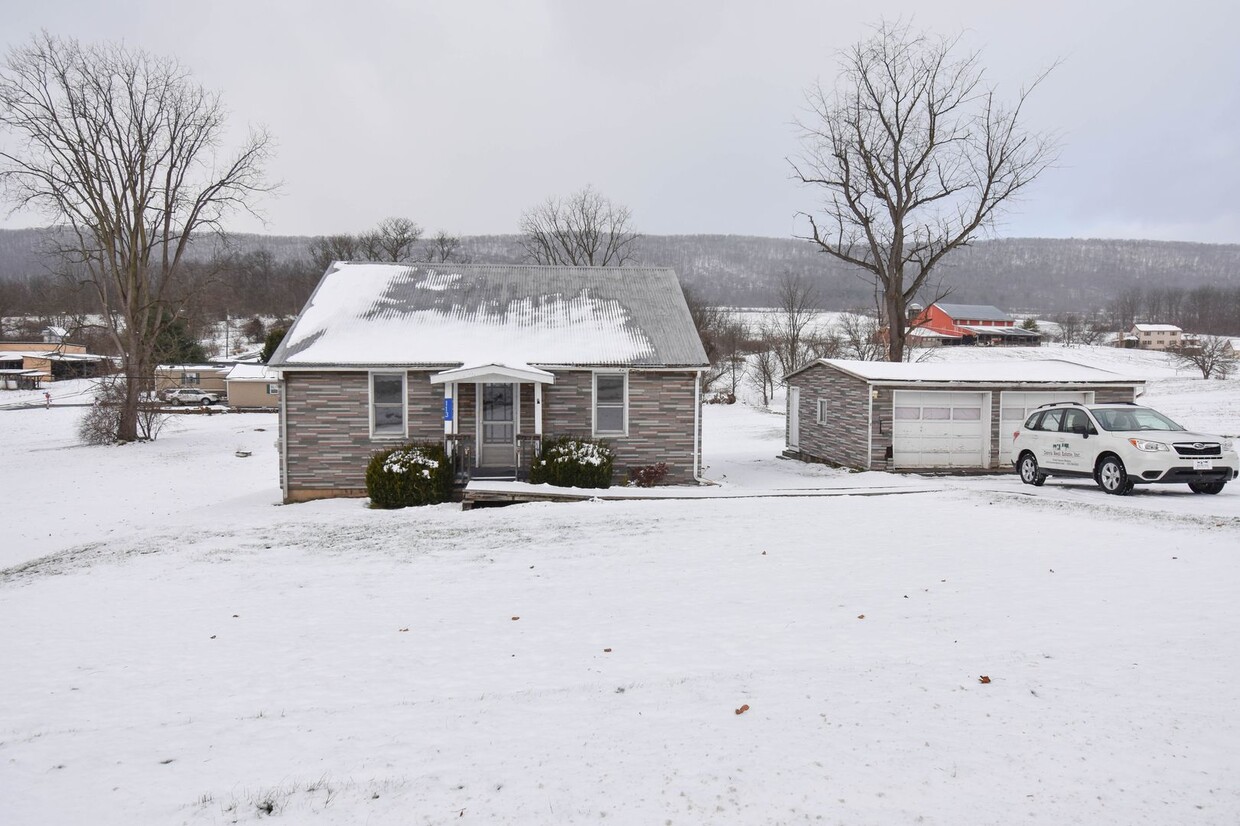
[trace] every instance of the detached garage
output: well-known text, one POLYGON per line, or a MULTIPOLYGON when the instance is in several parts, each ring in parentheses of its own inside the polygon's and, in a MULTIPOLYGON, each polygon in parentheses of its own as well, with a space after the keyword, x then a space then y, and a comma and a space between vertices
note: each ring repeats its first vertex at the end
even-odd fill
POLYGON ((788 385, 787 456, 866 470, 964 469, 1007 469, 1013 431, 1039 405, 1060 401, 1095 403, 1134 401, 1143 390, 1145 381, 1062 360, 1001 361, 974 363, 895 363, 819 359, 785 377, 788 385))

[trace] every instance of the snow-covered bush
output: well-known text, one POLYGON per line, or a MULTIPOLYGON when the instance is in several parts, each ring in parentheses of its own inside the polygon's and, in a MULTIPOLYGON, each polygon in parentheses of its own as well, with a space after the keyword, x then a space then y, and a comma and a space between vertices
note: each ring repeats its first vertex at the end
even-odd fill
POLYGON ((530 471, 530 482, 536 484, 544 483, 562 487, 607 488, 611 483, 614 459, 614 452, 605 442, 570 436, 563 436, 544 442, 541 453, 533 461, 530 471))
MULTIPOLYGON (((124 398, 124 386, 109 375, 100 381, 94 401, 86 411, 78 425, 78 437, 84 444, 103 445, 116 443, 119 434, 121 406, 124 398)), ((143 398, 139 403, 137 413, 138 433, 141 441, 155 441, 168 419, 168 415, 162 412, 162 404, 152 398, 143 398)))
POLYGON ((442 446, 434 443, 404 445, 374 454, 369 462, 366 473, 366 484, 372 507, 383 508, 397 508, 438 503, 450 498, 453 475, 451 465, 442 446))

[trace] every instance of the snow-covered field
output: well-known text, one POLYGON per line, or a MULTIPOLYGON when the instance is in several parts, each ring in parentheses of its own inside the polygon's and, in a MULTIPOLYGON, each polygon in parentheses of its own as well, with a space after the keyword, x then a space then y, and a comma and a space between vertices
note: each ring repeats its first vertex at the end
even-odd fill
MULTIPOLYGON (((1240 668, 1231 652, 1240 633, 1240 483, 1216 497, 1151 487, 1119 500, 1083 483, 1054 481, 1034 490, 1007 476, 960 479, 847 473, 773 458, 782 447, 783 417, 741 406, 705 408, 707 474, 727 493, 859 489, 874 494, 528 505, 464 512, 451 505, 383 513, 349 500, 279 506, 273 415, 178 416, 155 444, 120 447, 78 447, 71 438, 81 408, 0 410, 5 498, 0 589, 0 824, 315 823, 1203 823, 1240 823, 1240 668)), ((1197 428, 1240 433, 1240 382, 1201 382, 1166 366, 1162 356, 1077 349, 1076 359, 1152 379, 1146 401, 1197 428)), ((1021 357, 1013 351, 967 351, 949 357, 1021 357)))

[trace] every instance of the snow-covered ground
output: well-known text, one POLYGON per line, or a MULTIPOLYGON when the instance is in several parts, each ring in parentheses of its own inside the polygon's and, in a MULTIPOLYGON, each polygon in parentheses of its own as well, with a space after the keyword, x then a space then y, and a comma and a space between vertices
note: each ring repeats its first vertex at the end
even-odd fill
MULTIPOLYGON (((1240 821, 1240 666, 1229 653, 1240 630, 1240 484, 1215 497, 1144 487, 1122 500, 1076 482, 1023 488, 1012 475, 964 479, 856 474, 781 460, 783 417, 742 406, 705 408, 707 474, 725 491, 788 489, 789 497, 525 505, 463 512, 451 505, 386 513, 346 500, 279 506, 273 415, 176 416, 157 443, 122 447, 78 447, 71 436, 81 409, 0 409, 5 506, 0 608, 0 824, 234 823, 276 818, 288 823, 997 823, 1232 823, 1240 821), (896 495, 806 497, 805 488, 916 489, 896 495)), ((1235 432, 1240 383, 1198 381, 1123 354, 1122 372, 1151 377, 1147 401, 1196 427, 1235 432)))

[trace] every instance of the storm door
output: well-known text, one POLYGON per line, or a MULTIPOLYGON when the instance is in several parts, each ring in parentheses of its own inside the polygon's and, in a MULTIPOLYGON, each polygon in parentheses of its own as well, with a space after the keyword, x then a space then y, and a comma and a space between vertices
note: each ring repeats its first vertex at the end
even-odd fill
POLYGON ((478 464, 482 467, 515 467, 515 384, 482 384, 481 405, 481 439, 478 464))

